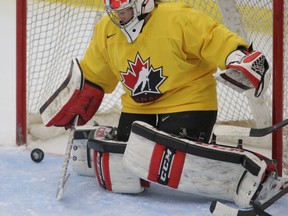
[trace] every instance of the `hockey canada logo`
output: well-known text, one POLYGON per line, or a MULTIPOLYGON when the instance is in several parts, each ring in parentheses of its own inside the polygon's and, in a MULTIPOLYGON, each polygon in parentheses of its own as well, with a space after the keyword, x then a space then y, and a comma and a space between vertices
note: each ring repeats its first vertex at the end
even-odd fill
POLYGON ((157 68, 153 68, 150 64, 150 58, 144 61, 142 59, 139 53, 137 53, 135 60, 132 62, 128 60, 129 67, 126 72, 120 72, 122 79, 122 84, 126 87, 131 91, 131 96, 133 100, 139 103, 144 103, 154 101, 160 98, 163 94, 159 89, 160 85, 168 78, 162 75, 162 67, 157 68))

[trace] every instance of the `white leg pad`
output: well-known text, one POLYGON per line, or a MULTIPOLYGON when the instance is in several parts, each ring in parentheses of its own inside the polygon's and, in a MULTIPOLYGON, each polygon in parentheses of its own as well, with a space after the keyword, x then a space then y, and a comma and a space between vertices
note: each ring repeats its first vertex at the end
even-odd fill
POLYGON ((90 131, 94 130, 99 126, 78 126, 75 132, 73 141, 72 146, 72 165, 73 171, 79 175, 94 177, 95 177, 95 172, 93 164, 93 151, 88 149, 88 148, 87 144, 90 131))
POLYGON ((123 155, 121 154, 117 154, 105 152, 106 153, 98 152, 95 149, 94 154, 94 165, 97 179, 100 186, 107 190, 117 193, 139 193, 143 191, 139 177, 136 176, 127 171, 124 167, 122 163, 123 155))
POLYGON ((90 133, 88 143, 88 147, 94 151, 93 160, 96 177, 100 186, 107 190, 117 193, 140 193, 144 189, 141 184, 140 178, 132 174, 124 167, 122 162, 123 158, 123 154, 126 146, 125 142, 116 141, 112 140, 106 138, 107 134, 111 131, 111 128, 102 126, 103 127, 99 126, 98 128, 90 133))
POLYGON ((148 139, 132 131, 124 154, 123 163, 125 167, 138 177, 165 186, 186 192, 224 200, 233 201, 241 207, 250 207, 250 201, 253 196, 259 187, 262 176, 266 168, 266 163, 252 153, 239 149, 232 148, 190 141, 173 137, 150 126, 141 122, 135 122, 144 127, 146 131, 154 131, 156 135, 151 135, 148 139), (208 157, 198 156, 199 150, 213 153, 216 157, 218 153, 231 153, 231 157, 236 156, 240 158, 245 157, 245 161, 255 167, 257 171, 254 175, 249 172, 243 178, 242 174, 247 169, 240 163, 234 163, 212 159, 208 157), (158 135, 180 141, 193 146, 198 153, 194 154, 172 149, 165 146, 165 143, 157 143, 152 139, 158 135))

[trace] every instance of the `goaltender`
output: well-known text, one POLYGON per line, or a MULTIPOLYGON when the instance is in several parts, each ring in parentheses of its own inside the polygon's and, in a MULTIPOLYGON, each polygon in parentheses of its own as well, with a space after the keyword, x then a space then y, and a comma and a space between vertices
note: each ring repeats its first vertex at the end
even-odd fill
POLYGON ((262 53, 249 50, 249 45, 241 38, 221 24, 217 23, 209 17, 193 9, 185 3, 156 3, 152 0, 143 1, 139 0, 107 0, 105 3, 107 12, 109 16, 105 16, 97 23, 92 40, 80 64, 85 77, 85 84, 79 99, 75 101, 69 101, 70 105, 69 110, 59 111, 65 113, 62 119, 55 122, 52 118, 48 125, 69 126, 76 115, 80 115, 78 124, 83 125, 94 115, 101 103, 104 93, 111 93, 120 81, 126 93, 122 95, 122 111, 118 127, 118 139, 124 141, 128 140, 132 123, 136 120, 144 121, 166 132, 177 135, 185 130, 187 136, 197 140, 201 133, 208 142, 217 114, 216 82, 213 75, 218 67, 222 69, 231 68, 242 71, 245 75, 244 79, 250 80, 258 95, 262 92, 261 85, 262 78, 269 67, 262 53), (259 71, 253 71, 252 66, 258 59, 262 59, 259 71))
MULTIPOLYGON (((141 162, 141 158, 137 159, 137 150, 129 148, 130 143, 135 141, 135 136, 131 138, 131 129, 134 121, 141 121, 140 127, 148 127, 147 131, 159 130, 168 137, 172 135, 184 138, 192 145, 199 140, 209 144, 211 133, 217 117, 217 103, 216 80, 223 82, 231 87, 240 91, 255 89, 255 97, 259 97, 263 92, 264 81, 269 67, 265 57, 261 52, 253 50, 251 46, 239 36, 208 16, 195 10, 185 3, 167 3, 151 0, 105 0, 106 14, 97 24, 90 44, 80 64, 85 80, 83 87, 75 92, 71 98, 63 103, 44 123, 48 126, 62 126, 66 128, 70 128, 75 117, 79 116, 78 125, 84 125, 91 119, 100 106, 105 93, 112 93, 120 81, 125 92, 122 96, 122 110, 117 130, 117 141, 128 142, 127 146, 130 152, 135 150, 134 154, 124 154, 124 159, 136 162, 126 165, 139 178, 157 182, 142 175, 140 170, 134 167, 137 162, 141 162), (216 73, 218 67, 223 71, 222 73, 216 73)), ((214 159, 219 157, 207 158, 207 164, 201 162, 198 156, 187 154, 185 161, 181 160, 185 164, 176 176, 183 186, 182 190, 189 191, 193 193, 233 200, 241 207, 250 207, 250 201, 259 191, 259 186, 267 166, 265 162, 253 154, 244 150, 238 153, 239 158, 245 158, 257 167, 256 171, 252 171, 239 162, 236 167, 226 165, 227 161, 223 161, 216 167, 212 165, 214 159), (203 176, 194 182, 189 180, 193 178, 193 172, 203 176), (219 181, 217 174, 217 170, 223 174, 219 181), (225 177, 227 172, 232 178, 225 177), (203 184, 201 189, 197 184, 203 184), (229 189, 224 187, 230 184, 229 189), (209 168, 207 172, 201 171, 209 168)), ((174 151, 170 151, 167 162, 173 163, 172 156, 177 155, 174 151)), ((153 162, 152 150, 143 155, 153 162)), ((140 142, 141 151, 147 151, 144 140, 142 147, 140 142)), ((151 167, 141 167, 149 173, 151 167)), ((207 148, 203 144, 200 149, 207 148)), ((170 176, 170 182, 175 178, 170 176)))

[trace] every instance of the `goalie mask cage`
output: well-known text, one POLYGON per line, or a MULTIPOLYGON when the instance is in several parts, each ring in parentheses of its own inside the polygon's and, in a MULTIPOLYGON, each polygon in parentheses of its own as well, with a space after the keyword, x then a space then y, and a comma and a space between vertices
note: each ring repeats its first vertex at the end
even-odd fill
MULTIPOLYGON (((95 24, 105 13, 103 9, 103 0, 17 0, 17 79, 16 140, 18 145, 25 144, 31 127, 39 117, 39 109, 45 100, 55 91, 65 78, 69 70, 71 59, 75 58, 81 59, 89 43, 95 24)), ((217 124, 229 124, 260 128, 279 122, 288 117, 287 100, 288 90, 287 86, 288 80, 287 74, 288 56, 287 52, 288 46, 287 30, 288 20, 288 0, 187 0, 193 8, 204 12, 221 22, 253 44, 253 48, 263 52, 269 60, 272 79, 265 94, 256 100, 251 92, 240 94, 218 83, 217 88, 218 92, 219 108, 217 124)), ((260 139, 249 139, 243 141, 253 145, 272 145, 272 158, 278 160, 278 168, 282 171, 283 149, 287 142, 285 129, 276 132, 271 136, 260 139)), ((113 93, 105 96, 97 115, 115 113, 120 113, 121 108, 120 97, 122 91, 120 85, 113 93)), ((287 161, 286 154, 283 161, 287 161)))

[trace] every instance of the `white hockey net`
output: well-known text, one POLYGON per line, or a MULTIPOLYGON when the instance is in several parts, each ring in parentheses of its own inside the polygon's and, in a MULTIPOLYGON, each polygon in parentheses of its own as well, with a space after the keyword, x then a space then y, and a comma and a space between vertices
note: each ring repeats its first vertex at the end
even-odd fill
MULTIPOLYGON (((55 91, 66 76, 68 72, 71 59, 76 57, 81 59, 87 47, 92 35, 93 29, 98 20, 105 14, 103 10, 103 0, 27 0, 27 7, 27 100, 28 122, 28 130, 35 120, 32 116, 38 115, 40 107, 47 98, 55 91)), ((225 0, 188 0, 191 6, 208 14, 217 20, 224 23, 234 31, 236 31, 253 44, 254 49, 262 51, 266 56, 270 64, 270 69, 272 74, 272 62, 273 56, 272 52, 273 0, 225 0)), ((267 91, 265 96, 257 100, 250 94, 239 94, 231 89, 219 84, 218 89, 219 106, 218 123, 225 124, 241 125, 252 127, 263 127, 271 125, 272 101, 272 89, 271 84, 267 91)), ((122 92, 120 85, 112 94, 106 96, 97 114, 99 115, 104 114, 119 113, 121 109, 120 96, 122 92)), ((288 71, 287 65, 288 60, 287 49, 288 4, 285 0, 284 41, 285 45, 284 62, 284 71, 288 71)), ((286 104, 288 78, 286 73, 284 80, 285 85, 283 90, 285 101, 283 101, 284 107, 284 117, 288 116, 286 104)), ((269 144, 270 141, 264 140, 269 144)))

